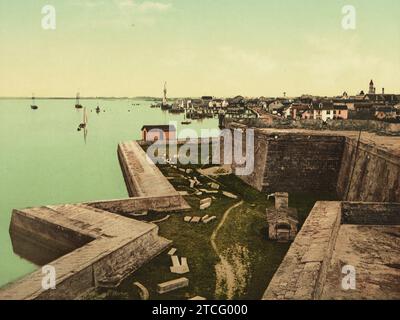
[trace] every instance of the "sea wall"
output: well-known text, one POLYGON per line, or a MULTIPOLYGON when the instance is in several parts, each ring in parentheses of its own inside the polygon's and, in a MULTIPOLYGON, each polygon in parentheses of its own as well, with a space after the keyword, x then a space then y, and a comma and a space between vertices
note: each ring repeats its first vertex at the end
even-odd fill
POLYGON ((190 210, 190 208, 180 195, 171 195, 173 196, 151 197, 142 197, 132 198, 117 200, 113 200, 99 201, 87 203, 89 205, 96 208, 115 213, 127 215, 141 213, 145 211, 164 212, 169 212, 190 210))
POLYGON ((324 130, 347 131, 363 131, 376 132, 387 135, 400 135, 400 123, 391 123, 374 120, 357 120, 353 119, 341 120, 332 120, 325 122, 321 120, 306 119, 302 120, 296 120, 284 119, 276 117, 268 117, 267 120, 265 118, 251 119, 244 119, 240 120, 236 119, 225 119, 224 126, 229 127, 232 122, 239 122, 250 127, 263 128, 290 129, 324 130))
POLYGON ((358 144, 357 139, 346 138, 344 142, 344 149, 337 186, 337 193, 342 199, 350 201, 377 202, 400 202, 400 157, 394 154, 390 153, 371 144, 368 144, 362 141, 358 144))
MULTIPOLYGON (((76 204, 14 210, 11 224, 12 238, 22 234, 36 244, 38 249, 46 250, 50 246, 58 250, 63 254, 56 256, 51 260, 44 263, 53 266, 56 273, 56 288, 51 290, 42 287, 43 273, 40 269, 0 289, 0 300, 51 299, 76 299, 90 290, 97 287, 115 287, 126 277, 170 246, 171 241, 158 236, 158 225, 142 222, 88 206, 89 205, 76 204)), ((21 253, 22 258, 30 258, 25 256, 21 253)))

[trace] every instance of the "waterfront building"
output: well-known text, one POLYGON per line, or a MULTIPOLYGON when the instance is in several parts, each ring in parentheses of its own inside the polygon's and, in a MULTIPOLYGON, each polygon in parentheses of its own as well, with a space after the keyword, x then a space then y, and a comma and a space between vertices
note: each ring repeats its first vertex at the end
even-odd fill
POLYGON ((146 125, 141 128, 142 135, 142 140, 144 141, 151 142, 161 140, 169 141, 172 140, 176 140, 176 127, 171 125, 172 126, 166 125, 146 125))

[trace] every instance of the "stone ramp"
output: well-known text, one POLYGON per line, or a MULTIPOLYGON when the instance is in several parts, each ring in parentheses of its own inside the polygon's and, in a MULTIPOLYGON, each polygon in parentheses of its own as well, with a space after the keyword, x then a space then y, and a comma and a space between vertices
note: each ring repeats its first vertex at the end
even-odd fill
POLYGON ((158 226, 151 224, 134 220, 85 205, 73 205, 51 206, 18 210, 13 211, 10 229, 11 237, 15 234, 24 234, 25 237, 39 246, 58 246, 64 244, 65 250, 69 249, 72 251, 47 264, 54 267, 56 271, 56 290, 43 290, 42 285, 43 274, 40 269, 21 279, 8 285, 0 291, 0 299, 22 300, 27 299, 75 299, 89 290, 98 286, 115 286, 122 280, 169 246, 171 242, 158 235, 158 226))
POLYGON ((131 197, 143 197, 168 196, 176 194, 177 192, 147 155, 141 147, 136 141, 132 141, 128 142, 122 143, 118 145, 118 155, 127 185, 129 193, 131 197))

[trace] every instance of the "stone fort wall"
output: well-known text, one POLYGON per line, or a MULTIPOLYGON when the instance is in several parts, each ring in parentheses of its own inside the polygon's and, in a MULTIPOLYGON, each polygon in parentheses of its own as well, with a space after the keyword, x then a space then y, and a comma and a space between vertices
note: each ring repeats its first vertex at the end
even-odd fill
MULTIPOLYGON (((276 192, 303 193, 331 193, 337 195, 341 199, 351 201, 384 202, 400 202, 400 156, 364 142, 358 144, 357 140, 340 134, 334 135, 321 132, 291 133, 287 131, 265 132, 261 130, 255 130, 255 162, 253 174, 239 177, 244 181, 258 190, 269 193, 276 192)), ((237 167, 234 163, 233 168, 237 167)))

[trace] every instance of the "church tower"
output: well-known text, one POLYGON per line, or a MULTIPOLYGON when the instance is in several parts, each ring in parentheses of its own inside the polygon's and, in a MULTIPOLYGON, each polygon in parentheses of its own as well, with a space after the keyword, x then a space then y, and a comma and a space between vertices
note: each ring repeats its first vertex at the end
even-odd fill
POLYGON ((369 86, 369 94, 375 94, 376 92, 376 88, 374 86, 373 80, 371 80, 369 86))

